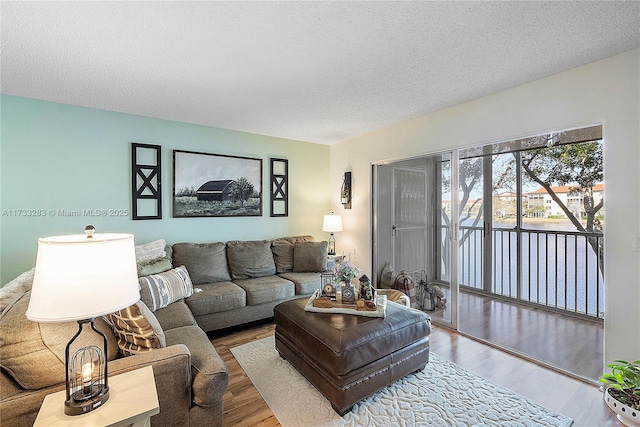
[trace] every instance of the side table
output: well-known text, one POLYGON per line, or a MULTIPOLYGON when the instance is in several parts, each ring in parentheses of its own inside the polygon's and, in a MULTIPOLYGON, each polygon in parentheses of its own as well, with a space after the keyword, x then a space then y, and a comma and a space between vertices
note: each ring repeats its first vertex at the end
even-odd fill
POLYGON ((109 378, 109 398, 103 406, 89 413, 75 416, 69 416, 64 413, 65 390, 51 394, 46 396, 35 421, 34 427, 56 426, 61 427, 123 427, 127 426, 138 427, 150 427, 150 417, 160 412, 152 365, 115 376, 109 378))

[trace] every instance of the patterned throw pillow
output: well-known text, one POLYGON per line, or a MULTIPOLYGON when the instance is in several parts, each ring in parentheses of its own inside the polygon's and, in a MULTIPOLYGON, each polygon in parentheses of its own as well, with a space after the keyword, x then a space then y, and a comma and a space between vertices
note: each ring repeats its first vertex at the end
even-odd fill
POLYGON ((186 267, 181 266, 174 269, 161 273, 139 278, 141 300, 146 304, 151 311, 155 311, 181 299, 189 297, 193 294, 193 285, 186 267))
POLYGON ((108 315, 113 327, 117 340, 118 346, 123 354, 126 356, 147 352, 154 349, 166 347, 166 341, 164 333, 154 314, 149 309, 141 300, 133 305, 108 315))
POLYGON ((166 256, 165 248, 166 244, 165 239, 159 239, 152 242, 135 246, 136 259, 138 263, 142 263, 154 260, 155 259, 161 258, 166 256))

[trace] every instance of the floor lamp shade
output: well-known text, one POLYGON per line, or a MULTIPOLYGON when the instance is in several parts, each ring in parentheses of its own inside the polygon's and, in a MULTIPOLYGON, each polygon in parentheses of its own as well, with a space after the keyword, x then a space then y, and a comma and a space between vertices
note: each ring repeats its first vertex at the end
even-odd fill
POLYGON ((106 234, 57 236, 39 239, 36 265, 30 301, 26 314, 30 320, 38 322, 61 322, 95 318, 127 307, 140 300, 133 234, 109 233, 106 234))

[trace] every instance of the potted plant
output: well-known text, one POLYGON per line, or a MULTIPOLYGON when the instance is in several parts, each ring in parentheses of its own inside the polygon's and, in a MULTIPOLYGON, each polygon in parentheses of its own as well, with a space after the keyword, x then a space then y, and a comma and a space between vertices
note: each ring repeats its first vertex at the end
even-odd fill
POLYGON ((621 360, 616 360, 612 363, 606 366, 611 369, 611 373, 606 373, 600 378, 600 382, 604 384, 605 388, 603 397, 608 406, 617 414, 618 420, 627 426, 634 427, 640 427, 640 359, 633 362, 621 360))

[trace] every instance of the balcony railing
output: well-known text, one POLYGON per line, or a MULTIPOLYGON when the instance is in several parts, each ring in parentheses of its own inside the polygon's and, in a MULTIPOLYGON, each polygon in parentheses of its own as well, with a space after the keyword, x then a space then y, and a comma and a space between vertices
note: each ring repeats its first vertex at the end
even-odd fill
POLYGON ((459 279, 461 286, 470 288, 486 293, 514 299, 541 306, 549 307, 592 318, 604 318, 604 282, 601 269, 601 256, 595 253, 603 250, 603 235, 599 233, 521 229, 519 238, 516 230, 512 228, 496 228, 492 229, 491 268, 491 278, 488 284, 483 284, 484 267, 482 254, 485 250, 482 237, 484 230, 480 227, 464 227, 460 230, 467 236, 460 247, 459 279))

